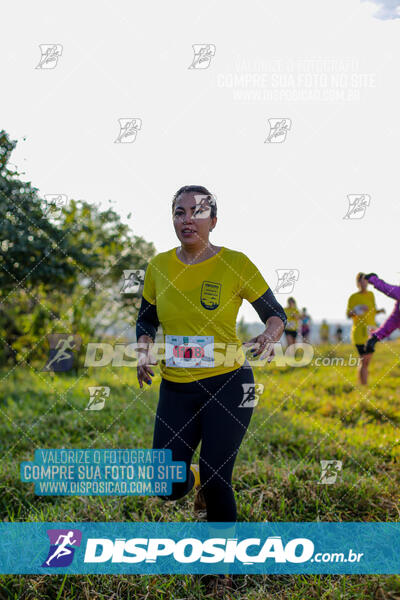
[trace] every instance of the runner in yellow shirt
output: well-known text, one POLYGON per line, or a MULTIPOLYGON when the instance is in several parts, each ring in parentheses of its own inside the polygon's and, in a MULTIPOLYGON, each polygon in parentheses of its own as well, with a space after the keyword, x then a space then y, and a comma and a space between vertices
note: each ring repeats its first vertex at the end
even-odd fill
POLYGON ((165 355, 160 362, 161 380, 153 442, 153 448, 170 448, 175 461, 185 461, 188 475, 186 482, 174 482, 172 495, 161 497, 166 500, 175 500, 187 494, 194 485, 197 489, 196 506, 206 508, 208 521, 235 521, 238 515, 231 483, 233 466, 256 403, 254 376, 236 332, 237 314, 244 298, 253 305, 265 326, 265 331, 247 342, 255 356, 270 360, 273 354, 273 345, 282 336, 286 315, 259 270, 243 252, 210 244, 209 235, 217 223, 215 198, 203 186, 185 186, 175 194, 172 206, 174 229, 182 245, 160 253, 150 260, 145 277, 142 301, 135 332, 139 344, 138 379, 141 389, 144 381, 151 385, 152 368, 151 349, 159 323, 162 327, 165 344, 165 355), (202 440, 199 468, 191 464, 192 456, 202 440))
POLYGON ((366 385, 368 378, 368 367, 373 353, 367 353, 365 345, 368 339, 370 331, 376 326, 375 317, 378 313, 384 312, 384 309, 377 310, 373 292, 367 290, 368 280, 364 278, 363 273, 358 273, 356 277, 356 283, 359 291, 354 293, 349 297, 347 307, 347 317, 352 318, 353 322, 351 333, 351 341, 356 347, 360 358, 360 362, 358 368, 358 379, 360 384, 366 385))
POLYGON ((287 322, 285 328, 285 333, 288 346, 289 346, 295 343, 299 328, 301 319, 301 315, 297 307, 296 300, 292 297, 288 297, 288 303, 284 310, 287 318, 287 322))
POLYGON ((324 319, 321 324, 319 330, 320 340, 322 344, 325 344, 329 342, 329 335, 330 331, 329 326, 326 320, 324 319))

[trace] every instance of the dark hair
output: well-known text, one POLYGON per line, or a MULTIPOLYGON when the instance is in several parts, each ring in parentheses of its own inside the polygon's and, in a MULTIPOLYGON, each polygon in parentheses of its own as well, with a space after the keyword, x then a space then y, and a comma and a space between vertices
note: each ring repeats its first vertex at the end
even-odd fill
POLYGON ((217 217, 217 207, 215 198, 206 188, 202 186, 192 185, 188 185, 182 187, 174 194, 172 202, 172 212, 174 211, 175 205, 178 198, 181 194, 185 193, 189 193, 193 192, 205 195, 207 196, 207 200, 211 208, 210 218, 217 217))
POLYGON ((364 274, 361 272, 359 272, 356 276, 356 284, 359 285, 364 274))

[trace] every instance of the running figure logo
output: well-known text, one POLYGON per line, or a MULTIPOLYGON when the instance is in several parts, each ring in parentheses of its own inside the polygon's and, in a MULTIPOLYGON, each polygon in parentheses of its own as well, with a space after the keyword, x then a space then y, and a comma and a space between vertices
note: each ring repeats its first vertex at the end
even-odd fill
POLYGON ((63 46, 59 44, 40 44, 39 46, 41 53, 41 57, 38 65, 34 68, 39 69, 53 69, 57 66, 59 57, 62 55, 63 46))
POLYGON ((371 197, 367 194, 349 194, 347 196, 349 204, 347 212, 343 219, 360 219, 364 217, 367 208, 370 204, 371 197))
POLYGON ((196 209, 193 214, 193 217, 197 219, 203 218, 205 219, 209 217, 211 213, 211 207, 216 205, 216 196, 211 194, 195 194, 194 196, 196 204, 196 209))
POLYGON ((136 140, 137 132, 141 129, 142 125, 142 120, 139 118, 123 118, 119 119, 118 118, 120 129, 118 136, 114 143, 132 143, 136 140))
POLYGON ((90 396, 88 405, 86 406, 85 410, 100 410, 104 408, 106 398, 109 398, 110 394, 110 388, 107 386, 89 386, 88 388, 90 396))
POLYGON ((275 269, 278 277, 278 281, 274 291, 276 293, 290 293, 293 291, 295 282, 299 279, 299 270, 295 269, 275 269))
POLYGON ((187 68, 192 69, 207 69, 211 62, 211 58, 215 56, 216 48, 215 44, 193 44, 192 46, 194 53, 194 57, 191 65, 187 68))
POLYGON ((322 472, 320 479, 318 482, 320 484, 331 484, 335 483, 337 478, 338 472, 342 470, 342 461, 338 460, 320 460, 322 472))
POLYGON ((243 398, 240 403, 238 407, 246 407, 244 408, 254 407, 258 404, 259 396, 263 393, 264 389, 264 385, 257 383, 246 383, 242 384, 243 390, 243 398))
POLYGON ((64 194, 45 194, 44 196, 45 200, 44 211, 45 216, 56 218, 60 218, 62 212, 62 208, 66 206, 67 200, 67 196, 64 194))
POLYGON ((291 119, 285 118, 278 119, 274 118, 272 119, 268 119, 269 127, 269 134, 264 143, 283 143, 286 139, 287 133, 291 128, 291 119))
POLYGON ((75 553, 75 548, 81 546, 82 532, 76 529, 54 529, 52 530, 47 530, 50 542, 50 547, 47 558, 41 566, 44 567, 66 567, 71 564, 75 553))
POLYGON ((63 372, 68 371, 73 368, 74 356, 73 351, 79 351, 81 344, 81 338, 79 335, 65 334, 52 334, 47 336, 50 349, 49 350, 49 358, 42 370, 43 371, 63 372))
POLYGON ((121 294, 135 294, 139 292, 140 287, 144 282, 144 276, 145 270, 123 270, 124 278, 123 286, 120 291, 121 294))

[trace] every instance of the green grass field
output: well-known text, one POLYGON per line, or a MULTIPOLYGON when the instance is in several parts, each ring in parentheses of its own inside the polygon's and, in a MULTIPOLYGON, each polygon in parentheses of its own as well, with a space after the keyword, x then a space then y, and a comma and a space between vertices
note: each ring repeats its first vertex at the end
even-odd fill
MULTIPOLYGON (((364 389, 356 384, 356 368, 340 365, 254 369, 255 380, 265 386, 239 454, 234 473, 239 521, 398 521, 400 500, 399 486, 400 434, 400 341, 379 345, 371 364, 370 385, 364 389), (336 482, 330 485, 319 483, 322 459, 342 460, 343 467, 336 482)), ((151 448, 159 381, 158 368, 151 388, 138 389, 135 369, 105 367, 101 369, 90 368, 77 374, 50 374, 18 366, 11 372, 4 370, 0 373, 2 392, 0 426, 1 461, 0 466, 0 508, 2 521, 193 521, 193 492, 178 502, 164 504, 155 497, 45 497, 33 495, 33 484, 21 483, 19 473, 19 462, 32 460, 35 448, 151 448), (102 411, 86 411, 89 385, 108 385, 112 395, 102 411)), ((136 598, 147 600, 205 598, 201 577, 196 575, 148 576, 24 576, 2 575, 0 579, 0 597, 40 599, 61 598, 109 599, 136 598)), ((400 598, 400 575, 287 576, 244 576, 238 578, 239 589, 229 597, 252 599, 393 599, 400 598)), ((356 354, 352 347, 343 345, 335 350, 328 347, 316 347, 316 355, 345 357, 356 354)))

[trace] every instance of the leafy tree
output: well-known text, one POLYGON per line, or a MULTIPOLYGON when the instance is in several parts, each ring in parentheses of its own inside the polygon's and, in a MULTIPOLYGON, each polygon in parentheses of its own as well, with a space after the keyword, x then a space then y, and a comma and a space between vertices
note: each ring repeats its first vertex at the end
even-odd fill
POLYGON ((72 243, 71 238, 65 234, 47 214, 48 208, 44 201, 39 197, 37 188, 32 187, 29 182, 22 182, 19 178, 19 173, 8 168, 7 164, 11 154, 16 145, 16 141, 10 141, 7 134, 0 130, 0 205, 1 209, 0 232, 1 245, 0 254, 0 287, 2 298, 17 287, 25 289, 27 293, 39 284, 52 288, 56 284, 62 286, 67 292, 74 286, 77 264, 87 269, 95 267, 97 258, 83 244, 81 248, 76 244, 72 243))
POLYGON ((16 145, 16 141, 11 141, 5 131, 0 132, 0 334, 4 346, 0 354, 1 361, 32 360, 32 356, 42 361, 47 353, 46 336, 51 333, 78 333, 85 342, 120 318, 121 314, 135 323, 140 298, 120 292, 124 269, 145 269, 149 260, 155 253, 155 246, 134 234, 113 209, 102 210, 96 205, 81 201, 72 200, 55 216, 30 182, 22 182, 19 173, 9 167, 10 156, 16 145))

